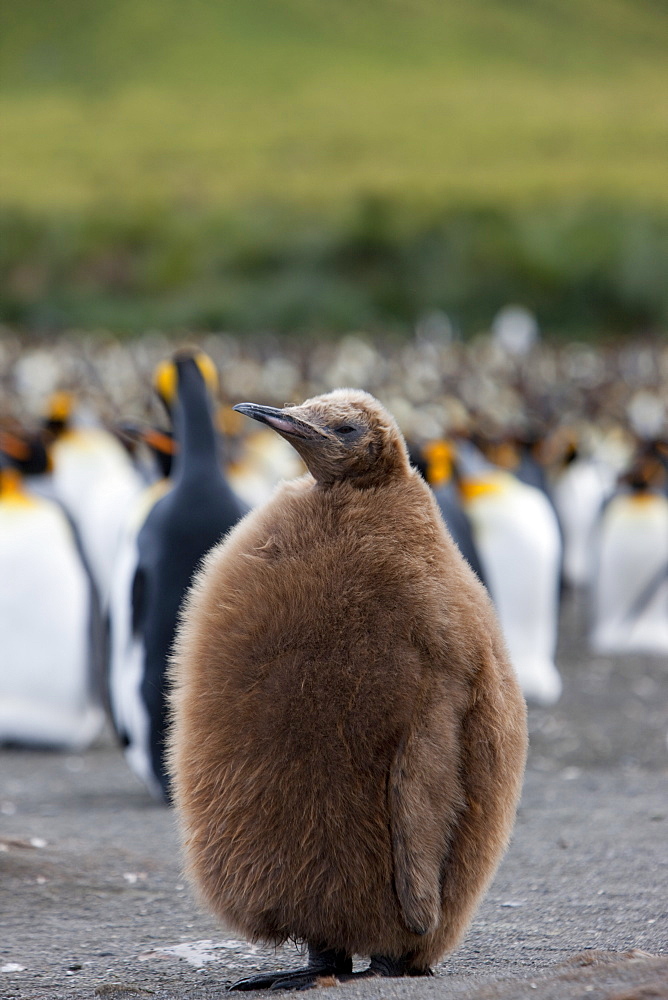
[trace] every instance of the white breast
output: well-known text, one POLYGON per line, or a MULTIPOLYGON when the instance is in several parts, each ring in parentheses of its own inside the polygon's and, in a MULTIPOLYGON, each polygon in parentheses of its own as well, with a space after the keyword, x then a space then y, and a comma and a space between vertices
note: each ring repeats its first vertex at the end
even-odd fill
POLYGON ((553 498, 564 533, 564 550, 563 571, 565 582, 574 587, 590 585, 593 573, 593 543, 595 529, 604 500, 614 486, 614 473, 601 464, 589 459, 577 459, 562 472, 553 486, 553 498))
POLYGON ((658 494, 645 493, 640 495, 622 494, 614 498, 607 507, 601 520, 593 603, 594 618, 591 639, 593 648, 599 652, 618 653, 633 651, 668 654, 668 499, 658 494))
POLYGON ((77 749, 87 746, 98 734, 103 721, 103 712, 92 695, 90 677, 90 585, 78 554, 70 525, 56 504, 41 498, 27 498, 20 501, 0 502, 0 647, 0 740, 77 749))
POLYGON ((87 428, 70 432, 57 442, 52 451, 54 465, 53 486, 55 494, 72 516, 79 530, 84 550, 97 585, 102 605, 106 608, 113 566, 120 544, 122 531, 131 504, 144 484, 121 445, 109 434, 100 428, 87 428))
POLYGON ((561 680, 554 662, 558 623, 558 605, 561 545, 557 520, 549 501, 541 491, 501 472, 492 472, 464 485, 464 506, 470 519, 484 574, 497 610, 512 662, 526 699, 543 704, 552 704, 561 694, 561 680))

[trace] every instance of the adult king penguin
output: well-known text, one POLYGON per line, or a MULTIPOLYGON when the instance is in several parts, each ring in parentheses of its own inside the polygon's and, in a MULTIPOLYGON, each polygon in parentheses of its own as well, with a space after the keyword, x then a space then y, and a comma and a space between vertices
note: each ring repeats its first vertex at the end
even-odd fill
POLYGON ((593 584, 593 625, 590 642, 596 652, 607 654, 622 654, 635 652, 668 655, 668 499, 663 492, 666 481, 666 473, 661 460, 648 448, 638 456, 629 472, 623 477, 618 490, 603 510, 598 530, 598 557, 593 584))
POLYGON ((173 725, 170 741, 173 790, 181 821, 189 874, 206 902, 229 925, 252 939, 275 943, 295 938, 309 945, 307 968, 256 976, 233 984, 238 989, 310 987, 322 976, 351 979, 353 954, 371 955, 370 967, 359 975, 422 975, 460 939, 507 846, 521 785, 526 747, 525 708, 488 595, 451 540, 429 488, 409 462, 406 446, 393 419, 372 396, 359 391, 339 390, 283 410, 244 402, 236 409, 274 428, 295 446, 310 472, 278 487, 270 501, 247 516, 207 558, 184 607, 173 665, 173 725))
POLYGON ((104 722, 96 660, 93 651, 94 605, 92 587, 71 522, 56 502, 26 490, 22 473, 39 474, 46 470, 48 456, 37 437, 0 431, 0 630, 3 652, 0 662, 0 742, 82 751, 96 739, 104 722))
POLYGON ((44 431, 52 438, 49 451, 53 466, 51 484, 55 496, 63 505, 74 521, 97 589, 102 608, 106 610, 112 573, 121 538, 122 528, 131 506, 142 487, 142 480, 125 449, 114 435, 98 424, 78 424, 71 394, 58 392, 51 397, 44 431))
POLYGON ((459 498, 459 482, 460 476, 456 466, 456 448, 448 442, 436 440, 428 443, 423 450, 425 465, 424 471, 417 465, 433 489, 441 514, 448 530, 463 555, 480 580, 485 583, 481 562, 473 537, 472 527, 468 517, 464 511, 459 498))
POLYGON ((539 489, 522 482, 510 473, 490 465, 478 450, 462 441, 458 454, 462 475, 458 484, 464 510, 470 520, 485 579, 495 604, 513 665, 527 701, 547 706, 555 703, 561 695, 562 683, 555 661, 558 625, 561 540, 556 514, 546 495, 539 489))
POLYGON ((247 510, 230 488, 220 468, 217 437, 211 415, 210 394, 217 387, 217 376, 212 361, 202 352, 183 350, 158 368, 155 385, 173 413, 175 436, 179 446, 171 469, 172 488, 150 508, 136 538, 136 568, 125 596, 126 608, 124 614, 115 593, 116 621, 112 625, 112 646, 110 690, 115 727, 125 745, 127 762, 157 797, 169 798, 164 760, 166 717, 166 668, 174 637, 181 601, 202 558, 247 510))

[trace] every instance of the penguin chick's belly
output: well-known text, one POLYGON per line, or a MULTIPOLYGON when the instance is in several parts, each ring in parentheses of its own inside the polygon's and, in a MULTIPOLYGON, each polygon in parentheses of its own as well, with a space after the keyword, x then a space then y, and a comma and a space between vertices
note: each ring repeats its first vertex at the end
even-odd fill
MULTIPOLYGON (((177 660, 176 731, 172 764, 177 799, 185 829, 186 854, 191 876, 210 907, 228 924, 250 937, 277 943, 292 938, 353 953, 402 955, 424 940, 409 932, 402 920, 394 886, 387 782, 397 749, 412 720, 420 694, 423 668, 417 651, 392 628, 392 607, 368 605, 363 612, 344 599, 338 624, 331 591, 326 609, 313 592, 305 597, 303 614, 275 580, 272 601, 240 607, 240 590, 219 589, 212 574, 191 596, 177 660)), ((438 741, 452 758, 453 785, 458 785, 455 712, 451 728, 438 741)))
POLYGON ((325 683, 316 694, 312 688, 312 673, 326 674, 328 662, 310 662, 302 671, 295 655, 286 654, 244 698, 230 698, 230 722, 221 724, 215 736, 218 745, 215 760, 210 752, 214 740, 202 744, 195 770, 201 775, 200 793, 209 806, 203 815, 194 799, 190 823, 190 866, 210 905, 226 920, 251 937, 280 942, 289 937, 331 944, 361 953, 405 953, 407 935, 395 897, 387 797, 388 776, 398 741, 402 711, 385 692, 384 707, 397 709, 395 719, 374 719, 373 694, 354 682, 330 691, 325 683), (368 731, 362 740, 358 729, 362 723, 368 731))

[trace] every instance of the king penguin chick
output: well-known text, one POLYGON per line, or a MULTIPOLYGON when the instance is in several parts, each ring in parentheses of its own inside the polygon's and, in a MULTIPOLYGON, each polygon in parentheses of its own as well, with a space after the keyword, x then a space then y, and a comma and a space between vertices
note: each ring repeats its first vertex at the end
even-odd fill
POLYGON ((170 766, 190 877, 211 909, 239 934, 274 944, 293 938, 309 945, 307 968, 251 977, 233 985, 237 989, 310 987, 322 976, 351 979, 353 954, 371 955, 371 966, 360 975, 422 975, 461 938, 502 856, 512 828, 524 768, 526 744, 525 708, 488 595, 449 537, 429 487, 409 463, 406 446, 393 419, 372 396, 355 390, 338 390, 283 410, 244 402, 236 408, 275 429, 295 446, 310 472, 278 487, 269 502, 249 514, 208 556, 184 606, 173 665, 173 719, 170 766))
POLYGON ((127 762, 155 796, 169 798, 164 760, 166 716, 166 670, 181 601, 202 558, 247 510, 230 488, 221 470, 209 395, 218 382, 213 362, 201 352, 183 350, 161 366, 156 374, 157 388, 168 401, 173 412, 175 436, 179 446, 171 471, 172 488, 145 511, 134 542, 134 572, 129 571, 127 553, 118 571, 112 610, 111 637, 110 692, 114 725, 124 744, 127 762))

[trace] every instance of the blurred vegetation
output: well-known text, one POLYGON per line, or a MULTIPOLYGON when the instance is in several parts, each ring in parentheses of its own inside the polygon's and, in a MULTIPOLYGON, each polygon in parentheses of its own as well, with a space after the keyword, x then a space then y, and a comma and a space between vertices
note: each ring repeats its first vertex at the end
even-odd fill
POLYGON ((668 214, 587 206, 508 211, 469 207, 421 214, 382 199, 368 198, 344 219, 298 217, 295 212, 261 211, 228 216, 181 212, 96 213, 50 219, 6 212, 1 222, 6 235, 0 265, 7 274, 0 303, 6 321, 40 330, 93 326, 131 332, 149 328, 177 328, 333 332, 358 328, 407 330, 424 311, 442 308, 465 334, 488 324, 499 306, 517 300, 534 310, 547 330, 577 336, 655 329, 668 320, 668 282, 666 278, 668 214))
POLYGON ((668 244, 668 61, 668 4, 663 0, 321 0, 116 0, 24 0, 0 12, 0 113, 3 135, 0 163, 0 309, 5 319, 41 329, 101 325, 131 332, 148 326, 327 331, 363 326, 407 327, 427 308, 444 308, 465 332, 485 323, 506 301, 519 300, 536 310, 544 327, 558 331, 625 331, 667 324, 668 286, 663 262, 668 244))

